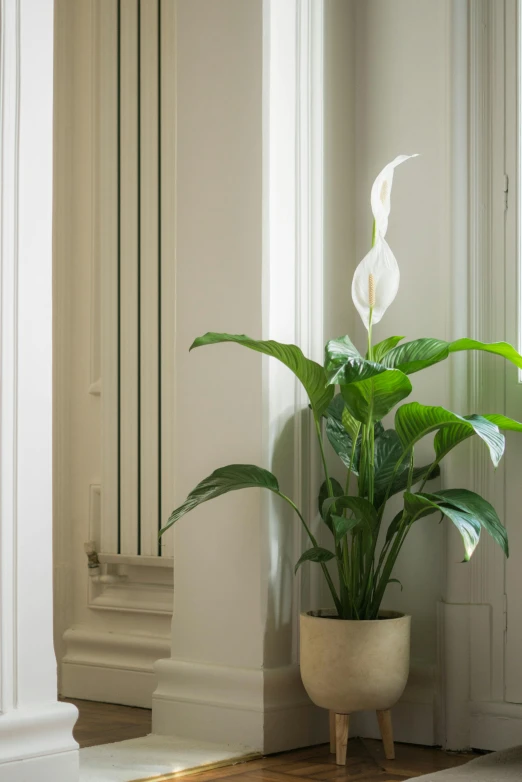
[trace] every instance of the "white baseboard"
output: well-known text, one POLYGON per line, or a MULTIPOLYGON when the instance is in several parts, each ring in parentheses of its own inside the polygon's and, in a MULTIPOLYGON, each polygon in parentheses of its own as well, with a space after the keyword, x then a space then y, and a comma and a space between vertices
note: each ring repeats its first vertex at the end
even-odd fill
POLYGON ((166 659, 158 662, 155 667, 158 677, 158 687, 153 696, 153 732, 162 735, 174 735, 219 743, 235 742, 253 751, 269 753, 320 743, 328 740, 328 717, 326 712, 314 706, 308 698, 302 684, 298 666, 294 665, 271 669, 241 669, 166 659))
POLYGON ((51 779, 55 782, 67 782, 78 777, 78 745, 73 738, 72 730, 77 718, 77 709, 70 704, 55 702, 45 704, 36 704, 30 707, 24 707, 2 714, 0 721, 0 782, 26 782, 30 779, 51 779))
POLYGON ((514 704, 502 702, 470 702, 470 744, 474 749, 495 750, 502 750, 522 743, 522 704, 514 704))
MULTIPOLYGON (((428 745, 438 744, 436 718, 437 711, 436 702, 437 691, 434 666, 421 663, 413 663, 411 669, 409 680, 404 694, 392 711, 393 729, 395 740, 401 742, 428 745)), ((367 738, 381 738, 376 717, 373 712, 363 712, 353 715, 350 721, 350 735, 357 735, 367 738)))
POLYGON ((61 694, 67 697, 92 700, 148 708, 152 706, 152 695, 157 683, 154 667, 156 661, 170 654, 170 638, 161 636, 145 636, 105 632, 82 626, 69 629, 64 635, 65 651, 61 671, 61 694))

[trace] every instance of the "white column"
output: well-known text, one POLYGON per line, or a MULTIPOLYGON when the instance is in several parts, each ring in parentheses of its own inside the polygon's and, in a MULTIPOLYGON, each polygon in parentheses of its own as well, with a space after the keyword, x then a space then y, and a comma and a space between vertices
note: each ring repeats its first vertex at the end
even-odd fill
MULTIPOLYGON (((177 0, 176 339, 175 498, 180 503, 195 484, 218 467, 230 463, 254 463, 276 472, 282 487, 314 522, 318 484, 306 404, 292 374, 279 364, 234 345, 211 346, 187 353, 192 340, 207 331, 224 331, 300 344, 307 355, 321 361, 322 343, 322 82, 322 2, 307 0, 177 0)), ((175 592, 171 659, 157 662, 158 686, 153 698, 153 732, 243 745, 267 753, 315 743, 326 738, 327 716, 309 702, 299 677, 297 627, 301 588, 292 571, 303 545, 298 519, 274 497, 249 489, 228 495, 200 508, 178 522, 174 543, 175 592)))
POLYGON ((56 663, 52 643, 52 495, 51 491, 52 391, 51 377, 52 361, 52 109, 53 87, 53 0, 1 0, 1 100, 0 111, 1 137, 1 243, 0 247, 1 283, 0 514, 0 782, 26 782, 36 779, 71 782, 78 779, 78 752, 71 732, 78 713, 73 706, 57 702, 56 663))

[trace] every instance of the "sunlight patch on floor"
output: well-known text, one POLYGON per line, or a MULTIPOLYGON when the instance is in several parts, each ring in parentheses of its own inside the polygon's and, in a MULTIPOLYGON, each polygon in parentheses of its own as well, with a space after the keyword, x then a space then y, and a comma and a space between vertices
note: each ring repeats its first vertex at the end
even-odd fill
POLYGON ((145 780, 160 782, 173 774, 202 767, 254 758, 252 751, 245 747, 229 745, 228 746, 194 741, 187 739, 149 735, 140 738, 86 748, 80 750, 80 782, 135 782, 145 780))

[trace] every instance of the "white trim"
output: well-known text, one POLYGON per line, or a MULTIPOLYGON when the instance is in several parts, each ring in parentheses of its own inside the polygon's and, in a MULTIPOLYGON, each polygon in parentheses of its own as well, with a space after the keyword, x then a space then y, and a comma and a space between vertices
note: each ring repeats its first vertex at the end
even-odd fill
POLYGON ((77 626, 65 631, 64 640, 66 650, 62 665, 63 691, 70 697, 129 705, 151 709, 152 695, 156 685, 156 677, 154 673, 154 665, 158 659, 170 654, 170 637, 116 633, 108 631, 97 630, 91 626, 87 627, 77 626))
POLYGON ((1 0, 0 91, 0 204, 1 226, 0 263, 1 286, 0 319, 0 650, 0 782, 21 782, 28 777, 28 759, 34 778, 48 777, 59 782, 74 782, 78 777, 78 749, 71 732, 78 713, 74 706, 56 701, 56 663, 52 643, 52 315, 52 187, 53 111, 53 0, 1 0))
MULTIPOLYGON (((88 582, 88 607, 97 610, 171 616, 173 604, 173 558, 146 556, 107 554, 99 553, 100 568, 96 571, 87 567, 87 557, 85 561, 85 571, 88 582)), ((89 511, 89 539, 93 541, 95 547, 99 552, 102 534, 101 529, 101 485, 94 484, 89 487, 90 492, 89 511)))
POLYGON ((160 682, 153 696, 153 733, 168 734, 170 725, 177 725, 177 735, 193 738, 197 730, 198 739, 220 743, 229 743, 231 737, 241 736, 241 744, 264 753, 273 753, 301 746, 307 746, 327 740, 328 733, 327 714, 311 703, 303 687, 298 665, 291 665, 278 668, 254 669, 221 666, 170 659, 158 661, 155 667, 160 682))
MULTIPOLYGON (((324 347, 323 295, 324 257, 324 0, 303 0, 297 4, 296 85, 296 161, 295 184, 296 220, 296 341, 306 356, 322 364, 324 347)), ((311 416, 304 417, 297 412, 307 405, 308 401, 301 385, 296 383, 294 461, 294 491, 307 517, 318 525, 317 498, 321 482, 321 466, 319 448, 311 416)), ((302 570, 295 580, 296 606, 317 609, 317 602, 323 603, 323 575, 318 568, 310 568, 306 574, 302 570)), ((296 560, 309 544, 305 531, 300 528, 296 551, 296 560)), ((298 614, 294 618, 294 637, 298 638, 298 614)))
POLYGON ((506 749, 520 744, 522 736, 522 704, 510 704, 503 702, 471 702, 470 704, 470 743, 471 747, 484 748, 495 751, 506 749))
POLYGON ((17 637, 15 596, 16 592, 16 579, 17 475, 17 434, 16 430, 18 381, 17 361, 18 343, 17 305, 18 295, 18 247, 19 225, 18 218, 19 184, 20 36, 20 4, 3 1, 1 8, 1 21, 2 37, 0 50, 1 62, 0 116, 1 124, 1 297, 1 377, 2 381, 1 402, 1 503, 0 588, 1 592, 0 631, 0 711, 4 713, 17 705, 16 681, 17 637), (13 603, 5 599, 13 591, 13 603), (8 519, 13 520, 8 528, 4 521, 8 519))

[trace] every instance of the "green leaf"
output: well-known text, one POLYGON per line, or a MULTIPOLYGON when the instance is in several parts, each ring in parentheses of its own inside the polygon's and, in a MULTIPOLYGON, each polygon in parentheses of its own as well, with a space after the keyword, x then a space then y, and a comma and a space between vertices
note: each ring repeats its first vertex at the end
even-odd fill
POLYGON ((487 343, 467 338, 460 339, 452 342, 448 342, 432 338, 422 338, 395 347, 384 354, 376 355, 374 350, 374 359, 391 368, 398 368, 406 374, 411 374, 446 359, 450 353, 473 350, 478 350, 501 356, 518 367, 522 369, 522 356, 509 344, 505 342, 487 343))
MULTIPOLYGON (((352 454, 352 434, 347 431, 343 423, 343 417, 345 405, 344 401, 341 395, 337 394, 330 404, 326 412, 327 419, 326 428, 326 434, 331 445, 346 467, 349 468, 352 454)), ((357 467, 355 464, 354 474, 357 474, 357 467)), ((356 422, 359 427, 361 426, 356 422)))
POLYGON ((464 417, 437 406, 427 406, 414 402, 400 406, 395 415, 395 427, 405 450, 410 450, 416 442, 429 433, 438 430, 443 433, 436 435, 434 443, 437 455, 442 454, 471 434, 476 434, 487 444, 494 467, 498 466, 504 451, 505 443, 505 438, 494 423, 481 416, 470 416, 464 417))
POLYGON ((465 561, 469 560, 478 544, 480 537, 481 524, 475 514, 451 504, 447 504, 444 500, 436 495, 418 494, 411 494, 407 492, 404 495, 405 507, 408 514, 417 519, 421 518, 435 512, 439 511, 453 522, 463 539, 465 551, 465 561))
MULTIPOLYGON (((326 432, 328 439, 334 450, 340 458, 345 466, 349 468, 352 455, 352 439, 345 429, 342 424, 338 422, 335 418, 328 418, 326 425, 326 432)), ((355 467, 354 474, 357 474, 357 470, 355 467)))
POLYGON ((373 377, 387 370, 380 364, 369 361, 362 357, 347 335, 340 338, 329 341, 325 348, 325 369, 329 384, 337 384, 345 385, 373 377))
POLYGON ((399 528, 403 515, 403 511, 401 509, 394 517, 390 523, 387 529, 386 536, 386 542, 388 543, 394 536, 398 532, 399 528))
MULTIPOLYGON (((323 505, 326 499, 329 497, 327 484, 325 480, 321 485, 318 497, 318 508, 322 519, 326 521, 326 517, 323 514, 323 505)), ((335 497, 340 497, 344 495, 344 490, 337 480, 334 478, 330 478, 333 493, 335 497)), ((330 523, 327 524, 331 527, 330 523)))
MULTIPOLYGON (((439 464, 432 468, 432 464, 420 466, 413 469, 411 487, 413 487, 418 483, 426 478, 429 472, 429 482, 440 476, 440 469, 439 464)), ((398 473, 393 482, 389 493, 389 497, 404 491, 407 487, 409 476, 409 466, 406 461, 406 467, 398 473)), ((379 495, 376 494, 374 504, 378 509, 386 497, 384 492, 383 492, 379 495)))
POLYGON ((404 336, 392 336, 376 344, 373 348, 372 352, 373 356, 373 360, 378 363, 382 361, 383 357, 391 350, 396 347, 397 344, 404 339, 404 336))
POLYGON ((334 394, 334 389, 327 385, 325 371, 319 364, 305 357, 300 349, 296 345, 282 344, 273 340, 267 341, 255 340, 243 335, 235 335, 209 332, 195 340, 190 349, 205 345, 229 342, 233 342, 277 359, 287 366, 298 378, 304 387, 310 400, 312 408, 317 419, 319 419, 328 406, 334 394))
MULTIPOLYGON (((374 439, 374 469, 375 473, 374 484, 375 495, 374 504, 376 508, 380 507, 385 498, 388 487, 396 469, 397 462, 403 456, 403 461, 393 480, 389 492, 389 497, 406 489, 409 476, 409 463, 407 459, 399 435, 392 429, 388 429, 374 439)), ((420 467, 415 467, 412 474, 412 486, 424 479, 431 467, 431 463, 420 467)), ((430 481, 440 475, 440 469, 437 464, 430 472, 430 481)))
POLYGON ((366 424, 381 420, 395 405, 410 394, 412 390, 412 386, 406 375, 397 369, 390 369, 370 379, 341 386, 341 392, 349 412, 356 420, 366 424))
POLYGON ((449 352, 452 353, 466 350, 478 350, 501 356, 512 363, 519 368, 522 368, 522 356, 517 352, 513 346, 506 342, 486 343, 480 341, 467 338, 463 338, 455 341, 449 344, 449 352))
POLYGON ((344 404, 344 398, 343 403, 344 407, 341 420, 343 426, 345 430, 350 436, 352 440, 358 437, 360 432, 361 426, 360 422, 355 419, 351 414, 348 409, 344 404))
POLYGON ((451 519, 463 537, 466 554, 465 559, 469 560, 478 543, 481 528, 485 529, 501 547, 506 556, 509 556, 509 551, 507 533, 494 508, 482 497, 474 492, 464 489, 449 489, 430 494, 412 494, 404 493, 406 513, 419 518, 439 509, 446 516, 451 519))
POLYGON ((382 364, 390 368, 395 368, 399 369, 406 374, 411 374, 446 359, 449 354, 449 343, 441 340, 430 338, 424 338, 408 342, 389 351, 382 360, 382 364))
MULTIPOLYGON (((443 428, 437 432, 434 441, 434 445, 437 458, 440 461, 456 446, 474 434, 479 434, 484 440, 486 435, 492 438, 492 442, 496 444, 495 459, 500 452, 499 462, 505 446, 505 438, 498 431, 498 426, 488 419, 490 417, 475 415, 471 415, 463 417, 466 423, 456 423, 452 426, 443 428)), ((493 461, 496 467, 494 459, 492 454, 493 461)))
POLYGON ((229 492, 249 488, 265 488, 279 494, 279 486, 276 477, 268 471, 255 465, 241 464, 233 464, 218 469, 198 484, 189 494, 185 502, 171 513, 167 523, 160 531, 160 536, 186 513, 207 501, 229 492))
POLYGON ((522 423, 519 422, 500 414, 489 414, 481 416, 497 426, 501 430, 522 431, 522 423))
POLYGON ((336 543, 342 541, 346 534, 362 523, 361 519, 355 517, 347 518, 343 516, 331 515, 332 524, 336 543))
POLYGON ((388 485, 394 472, 396 465, 403 453, 403 447, 400 438, 394 429, 388 429, 374 439, 374 487, 376 493, 384 491, 388 485))
POLYGON ((448 489, 436 492, 433 496, 445 503, 449 503, 453 506, 474 516, 481 525, 501 547, 505 555, 509 558, 509 549, 506 529, 502 524, 493 506, 482 497, 474 492, 464 489, 448 489))
POLYGON ((403 589, 403 586, 401 582, 397 579, 395 578, 393 578, 388 580, 388 584, 395 583, 399 584, 402 593, 403 589))
POLYGON ((364 498, 345 495, 335 498, 327 498, 322 504, 321 514, 324 519, 328 518, 333 509, 337 516, 344 510, 347 509, 351 511, 357 519, 365 521, 368 527, 372 531, 376 529, 378 517, 377 511, 370 501, 364 498))
POLYGON ((312 547, 303 553, 296 564, 294 572, 297 573, 298 569, 304 562, 309 561, 321 563, 324 563, 329 561, 335 557, 334 553, 322 547, 312 547))

